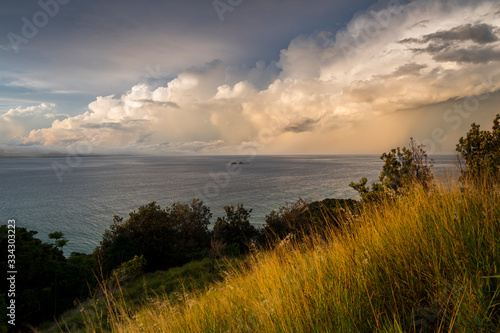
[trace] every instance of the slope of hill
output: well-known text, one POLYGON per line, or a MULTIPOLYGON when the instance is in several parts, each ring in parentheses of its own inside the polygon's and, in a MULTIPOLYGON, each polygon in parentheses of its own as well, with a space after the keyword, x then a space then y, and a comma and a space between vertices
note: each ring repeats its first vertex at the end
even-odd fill
MULTIPOLYGON (((498 332, 500 315, 500 195, 499 191, 465 190, 455 189, 437 189, 430 195, 417 188, 407 195, 396 199, 364 206, 360 215, 347 214, 342 232, 332 226, 327 239, 314 238, 296 245, 291 238, 281 243, 275 250, 256 252, 246 260, 240 269, 230 270, 224 280, 201 288, 177 293, 177 299, 161 296, 152 298, 138 307, 126 306, 116 297, 110 295, 107 300, 109 311, 115 314, 109 318, 109 329, 115 332, 371 332, 446 332, 451 331, 498 332)), ((89 323, 85 330, 92 331, 100 329, 89 323)))

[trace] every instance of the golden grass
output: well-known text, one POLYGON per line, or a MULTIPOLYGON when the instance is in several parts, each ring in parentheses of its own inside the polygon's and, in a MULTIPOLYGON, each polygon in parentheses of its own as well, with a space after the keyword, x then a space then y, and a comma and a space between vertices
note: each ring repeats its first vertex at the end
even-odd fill
MULTIPOLYGON (((418 189, 399 199, 365 206, 360 216, 344 219, 342 233, 332 227, 325 239, 313 238, 302 244, 288 243, 266 252, 257 252, 248 258, 247 268, 228 272, 226 280, 196 294, 180 293, 177 301, 157 299, 135 311, 108 294, 109 324, 112 332, 403 332, 498 332, 500 315, 499 277, 500 249, 500 194, 496 192, 440 188, 430 195, 418 189)), ((95 331, 99 330, 90 323, 87 330, 95 331)))

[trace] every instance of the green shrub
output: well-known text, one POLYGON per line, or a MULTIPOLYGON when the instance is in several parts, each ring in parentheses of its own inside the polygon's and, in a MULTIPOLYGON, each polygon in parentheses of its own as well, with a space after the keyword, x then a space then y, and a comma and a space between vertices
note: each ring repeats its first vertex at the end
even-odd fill
POLYGON ((465 184, 477 184, 489 186, 500 181, 500 114, 497 114, 493 122, 493 126, 491 131, 481 130, 479 125, 472 123, 470 130, 465 138, 461 137, 456 149, 460 154, 465 163, 465 170, 462 170, 461 181, 465 184))
POLYGON ((388 153, 383 153, 380 158, 384 161, 384 165, 379 177, 380 183, 372 183, 371 191, 366 185, 368 181, 364 176, 359 183, 352 182, 349 186, 358 192, 363 200, 368 201, 378 200, 389 195, 398 195, 402 193, 407 192, 408 188, 416 184, 420 184, 426 191, 432 187, 433 177, 431 169, 433 161, 429 161, 423 145, 417 145, 411 137, 409 149, 405 147, 393 149, 388 153))
POLYGON ((143 274, 143 271, 146 264, 146 261, 142 255, 136 256, 130 260, 119 265, 119 267, 114 270, 112 275, 114 280, 115 279, 117 283, 122 283, 134 278, 138 276, 143 274))

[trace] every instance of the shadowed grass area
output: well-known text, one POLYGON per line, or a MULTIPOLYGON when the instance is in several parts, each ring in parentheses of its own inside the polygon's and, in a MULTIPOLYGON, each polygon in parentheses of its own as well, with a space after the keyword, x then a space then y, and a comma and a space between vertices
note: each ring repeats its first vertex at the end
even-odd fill
POLYGON ((38 328, 44 332, 74 332, 111 331, 111 323, 124 318, 122 314, 132 315, 142 307, 165 302, 178 303, 182 300, 185 293, 191 293, 206 288, 223 279, 243 262, 235 257, 228 260, 218 260, 215 265, 215 270, 211 273, 209 259, 191 262, 181 267, 172 268, 166 271, 158 271, 146 274, 129 281, 117 289, 111 289, 108 283, 101 284, 101 291, 94 297, 84 302, 74 309, 66 311, 58 320, 57 324, 46 322, 38 328))

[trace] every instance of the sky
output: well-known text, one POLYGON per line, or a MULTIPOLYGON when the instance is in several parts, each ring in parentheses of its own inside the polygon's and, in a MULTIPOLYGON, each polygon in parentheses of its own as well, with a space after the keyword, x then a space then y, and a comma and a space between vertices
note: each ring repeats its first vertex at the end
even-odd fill
POLYGON ((237 0, 145 1, 48 0, 30 1, 4 0, 0 6, 0 156, 18 156, 59 153, 68 154, 145 154, 149 155, 194 154, 378 154, 398 146, 407 146, 411 136, 424 145, 430 154, 453 153, 459 137, 466 135, 472 121, 487 129, 500 109, 500 5, 499 1, 463 0, 370 1, 366 0, 237 0))

